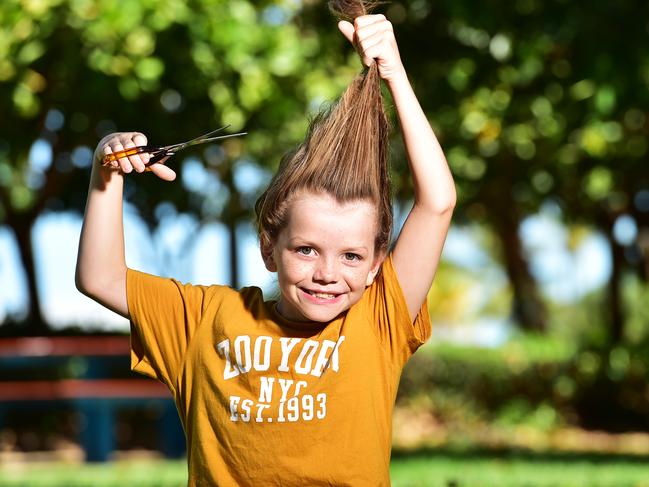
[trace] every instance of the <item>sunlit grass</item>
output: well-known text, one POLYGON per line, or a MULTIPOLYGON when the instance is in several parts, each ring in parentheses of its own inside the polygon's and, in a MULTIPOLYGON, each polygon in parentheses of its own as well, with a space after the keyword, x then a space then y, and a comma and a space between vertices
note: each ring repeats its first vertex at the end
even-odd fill
POLYGON ((462 453, 429 451, 422 453, 395 457, 392 462, 391 474, 394 487, 649 487, 649 465, 646 458, 609 456, 557 454, 517 455, 508 454, 500 455, 492 453, 462 453))
MULTIPOLYGON (((615 487, 649 487, 649 464, 646 458, 629 456, 553 454, 499 454, 487 452, 460 452, 431 450, 418 452, 414 454, 395 454, 391 468, 392 483, 396 487, 615 487)), ((79 465, 60 463, 25 463, 0 466, 0 486, 59 487, 103 486, 174 487, 186 485, 186 467, 184 461, 133 460, 91 465, 79 465)))
POLYGON ((174 487, 185 486, 187 481, 186 464, 184 460, 173 461, 135 460, 133 461, 122 461, 98 464, 34 463, 3 465, 0 469, 0 486, 41 487, 129 487, 133 486, 150 487, 174 487))

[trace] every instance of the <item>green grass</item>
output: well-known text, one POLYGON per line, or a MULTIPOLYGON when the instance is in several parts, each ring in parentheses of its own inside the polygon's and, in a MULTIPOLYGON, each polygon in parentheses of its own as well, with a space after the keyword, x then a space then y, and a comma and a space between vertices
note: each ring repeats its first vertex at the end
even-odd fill
POLYGON ((556 453, 537 454, 527 453, 462 452, 425 450, 405 455, 394 452, 391 471, 393 487, 649 487, 649 458, 640 457, 617 455, 587 455, 556 453))
POLYGON ((102 464, 84 464, 80 465, 61 463, 34 463, 6 465, 0 466, 0 486, 5 487, 107 487, 174 487, 185 486, 187 481, 186 464, 185 460, 179 461, 134 460, 114 462, 102 464))
MULTIPOLYGON (((649 487, 649 459, 645 457, 610 455, 503 453, 473 451, 465 452, 442 450, 423 450, 408 454, 396 452, 393 457, 391 472, 394 487, 592 487, 649 487)), ((0 465, 0 486, 59 487, 97 486, 102 487, 176 487, 186 485, 186 469, 184 461, 156 461, 139 460, 91 465, 72 465, 60 463, 0 465)))

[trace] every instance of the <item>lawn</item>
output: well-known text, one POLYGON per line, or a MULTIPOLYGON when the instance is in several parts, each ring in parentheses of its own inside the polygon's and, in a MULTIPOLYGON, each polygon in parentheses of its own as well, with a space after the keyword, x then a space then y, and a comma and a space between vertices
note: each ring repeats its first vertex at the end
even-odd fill
MULTIPOLYGON (((509 453, 482 452, 478 451, 463 452, 444 450, 424 450, 411 453, 395 452, 391 469, 393 486, 398 487, 607 487, 649 487, 649 461, 647 457, 616 455, 601 455, 509 453)), ((95 465, 74 465, 59 463, 33 463, 5 465, 0 465, 0 486, 50 487, 105 486, 177 487, 186 485, 185 461, 169 461, 137 460, 95 465)))
POLYGON ((434 451, 418 451, 409 455, 394 453, 391 471, 392 483, 396 487, 649 487, 649 459, 645 457, 617 455, 588 455, 557 453, 502 453, 474 451, 470 452, 434 451))

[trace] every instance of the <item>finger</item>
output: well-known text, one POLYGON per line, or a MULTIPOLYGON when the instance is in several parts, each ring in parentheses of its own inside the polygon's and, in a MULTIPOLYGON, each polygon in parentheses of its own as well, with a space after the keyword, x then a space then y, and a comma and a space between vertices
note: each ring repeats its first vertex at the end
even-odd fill
POLYGON ((115 143, 119 141, 117 134, 111 134, 101 139, 95 151, 95 156, 98 160, 101 165, 110 166, 114 168, 118 168, 119 166, 117 160, 112 160, 106 163, 106 156, 112 155, 114 151, 112 147, 115 143))
MULTIPOLYGON (((99 162, 103 165, 104 165, 105 157, 113 153, 112 148, 108 145, 104 145, 102 149, 102 152, 103 156, 101 156, 101 160, 99 162)), ((114 168, 118 168, 119 166, 118 162, 115 160, 111 160, 108 165, 114 168)))
POLYGON ((356 28, 356 36, 359 41, 379 33, 383 34, 388 33, 393 33, 393 28, 392 23, 386 20, 383 20, 356 28))
MULTIPOLYGON (((132 139, 136 146, 145 146, 148 142, 147 138, 144 134, 140 133, 135 133, 132 139)), ((145 166, 148 164, 151 157, 149 153, 145 152, 138 155, 145 166)))
POLYGON ((163 180, 168 181, 173 181, 176 177, 176 173, 172 169, 165 165, 161 163, 155 163, 151 165, 150 164, 149 168, 156 176, 163 180))
POLYGON ((366 56, 367 51, 371 49, 375 48, 375 46, 382 46, 386 40, 382 31, 371 36, 366 38, 359 42, 358 46, 361 56, 366 56))
POLYGON ((367 55, 363 55, 361 58, 362 64, 367 67, 370 68, 375 61, 375 58, 371 56, 367 55))
POLYGON ((341 21, 338 23, 338 27, 342 34, 346 37, 349 42, 353 44, 354 42, 354 34, 355 30, 353 25, 350 22, 346 21, 341 21))
POLYGON ((367 67, 371 66, 375 60, 386 56, 388 48, 386 44, 386 40, 380 32, 362 41, 358 46, 358 50, 363 63, 367 67))
MULTIPOLYGON (((132 165, 128 158, 123 157, 118 159, 118 163, 123 173, 130 173, 133 169, 132 165)), ((124 146, 118 141, 114 141, 111 146, 112 151, 116 153, 124 150, 124 146)))
MULTIPOLYGON (((139 173, 144 172, 145 166, 139 154, 129 155, 128 158, 133 168, 139 173)), ((127 150, 136 146, 136 145, 130 137, 128 140, 123 141, 123 145, 127 150)))
POLYGON ((367 15, 356 17, 354 20, 354 27, 357 29, 364 26, 378 22, 386 20, 385 16, 381 14, 375 14, 373 15, 367 15))
POLYGON ((136 145, 147 145, 148 141, 147 137, 143 134, 138 132, 134 132, 132 138, 136 145))
POLYGON ((373 62, 377 59, 381 60, 381 54, 385 52, 385 49, 382 42, 379 43, 368 48, 363 51, 362 58, 364 65, 369 67, 373 62))

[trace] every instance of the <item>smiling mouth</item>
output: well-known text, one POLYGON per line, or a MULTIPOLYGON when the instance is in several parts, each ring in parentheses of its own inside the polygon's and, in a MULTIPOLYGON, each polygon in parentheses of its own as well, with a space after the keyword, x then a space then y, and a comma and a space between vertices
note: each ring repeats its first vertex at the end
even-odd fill
POLYGON ((327 299, 331 300, 336 298, 341 295, 339 294, 334 294, 330 293, 318 292, 306 289, 301 289, 306 293, 310 295, 319 299, 327 299))

